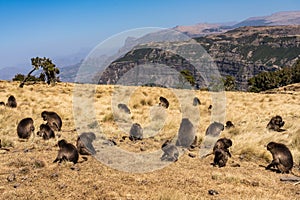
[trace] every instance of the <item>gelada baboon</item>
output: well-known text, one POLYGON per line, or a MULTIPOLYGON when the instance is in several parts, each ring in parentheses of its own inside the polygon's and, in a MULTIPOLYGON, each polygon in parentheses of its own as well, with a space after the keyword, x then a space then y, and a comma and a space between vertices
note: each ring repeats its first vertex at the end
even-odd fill
POLYGON ((175 162, 177 161, 179 156, 179 152, 176 146, 173 144, 168 140, 161 146, 163 147, 161 147, 164 153, 163 154, 161 158, 160 157, 161 161, 168 161, 175 162))
POLYGON ((131 112, 129 108, 128 108, 126 104, 120 103, 119 105, 118 103, 118 108, 128 114, 131 114, 131 112))
POLYGON ((59 149, 57 157, 53 162, 57 162, 61 163, 63 161, 69 161, 74 163, 75 164, 77 163, 79 156, 78 152, 76 148, 73 144, 67 142, 67 141, 63 139, 59 141, 58 142, 59 149))
POLYGON ((226 124, 225 128, 227 129, 235 127, 234 126, 234 125, 231 121, 227 121, 226 124))
POLYGON ((50 127, 52 130, 56 131, 60 131, 62 126, 62 121, 60 117, 57 113, 53 112, 43 111, 41 114, 42 117, 44 121, 47 121, 47 123, 50 127))
POLYGON ((228 148, 232 146, 232 141, 229 139, 225 138, 221 138, 219 139, 218 139, 213 148, 213 152, 215 157, 214 158, 213 164, 214 166, 219 165, 217 166, 222 167, 226 166, 227 160, 228 162, 228 157, 231 157, 231 153, 230 153, 228 148))
POLYGON ((16 98, 12 95, 11 96, 10 95, 6 104, 7 107, 16 108, 17 106, 16 98))
POLYGON ((34 126, 34 122, 32 118, 25 118, 23 119, 22 119, 19 123, 17 127, 17 131, 18 137, 24 139, 28 139, 31 135, 32 132, 33 134, 35 129, 34 126))
POLYGON ((282 131, 284 130, 280 129, 283 125, 284 127, 285 122, 283 121, 281 116, 277 115, 277 116, 271 118, 271 119, 267 125, 266 129, 267 128, 271 130, 278 131, 282 131))
POLYGON ((130 131, 130 134, 129 139, 132 141, 138 140, 142 140, 143 138, 143 130, 140 124, 136 123, 132 124, 130 131))
POLYGON ((193 106, 201 105, 201 103, 198 97, 194 97, 193 102, 193 106))
POLYGON ((213 124, 212 122, 206 130, 206 134, 204 135, 209 135, 214 137, 219 136, 220 132, 224 130, 224 125, 218 122, 213 122, 213 124))
POLYGON ((37 133, 38 136, 43 137, 44 140, 47 140, 51 138, 55 138, 55 134, 53 130, 52 130, 48 124, 41 124, 40 127, 40 129, 37 133))
POLYGON ((283 173, 289 173, 293 166, 293 158, 291 153, 287 146, 281 143, 270 142, 267 146, 267 150, 271 152, 273 159, 271 163, 266 167, 266 170, 268 170, 272 168, 273 166, 278 172, 283 173))
POLYGON ((92 155, 96 154, 96 151, 92 143, 96 138, 96 135, 92 132, 86 132, 82 133, 78 136, 76 146, 79 153, 79 154, 84 155, 92 155))
POLYGON ((169 107, 169 103, 167 99, 166 98, 161 96, 159 99, 160 102, 159 103, 160 106, 167 108, 169 107))
POLYGON ((178 134, 178 137, 176 142, 176 146, 181 146, 187 148, 189 148, 193 143, 195 139, 195 132, 194 127, 190 120, 187 118, 183 118, 181 122, 178 134))

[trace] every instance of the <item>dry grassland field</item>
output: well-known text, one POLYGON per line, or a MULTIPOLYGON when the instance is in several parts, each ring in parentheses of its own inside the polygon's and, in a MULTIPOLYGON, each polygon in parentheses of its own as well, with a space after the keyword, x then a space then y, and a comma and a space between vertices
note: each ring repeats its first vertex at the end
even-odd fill
MULTIPOLYGON (((162 144, 168 139, 174 138, 177 134, 180 123, 182 117, 180 103, 170 89, 150 87, 139 87, 131 94, 128 107, 131 111, 130 120, 140 123, 143 127, 149 124, 154 127, 163 125, 154 136, 139 141, 133 142, 128 139, 128 127, 124 124, 125 129, 120 129, 117 122, 122 113, 112 114, 112 96, 115 86, 98 85, 93 95, 89 96, 94 102, 96 117, 95 121, 88 122, 87 130, 80 128, 75 124, 73 98, 74 84, 68 83, 58 83, 55 87, 44 84, 26 85, 20 89, 17 82, 0 81, 0 101, 6 102, 10 94, 15 96, 18 104, 17 108, 10 108, 0 105, 0 137, 3 147, 10 151, 0 150, 0 199, 76 199, 159 199, 163 200, 178 199, 300 199, 300 183, 279 181, 281 177, 294 176, 290 174, 281 174, 263 169, 272 159, 271 153, 264 147, 271 141, 285 143, 291 151, 294 159, 293 173, 299 176, 300 146, 300 85, 292 85, 267 93, 226 92, 226 114, 225 121, 229 120, 233 122, 236 127, 222 131, 220 137, 226 137, 232 140, 233 144, 230 150, 232 155, 224 168, 212 167, 213 155, 200 159, 199 154, 199 148, 184 151, 177 162, 171 163, 163 168, 144 173, 126 172, 112 168, 92 156, 85 156, 87 160, 80 156, 79 161, 75 166, 71 162, 53 163, 58 151, 57 141, 65 139, 75 145, 78 135, 85 131, 94 131, 98 137, 97 122, 101 127, 101 133, 117 143, 117 147, 127 152, 146 154, 160 149, 162 144), (57 112, 61 116, 63 124, 62 131, 56 133, 55 139, 45 140, 35 134, 43 122, 41 114, 44 110, 57 112), (16 128, 19 121, 27 116, 33 118, 36 132, 27 140, 18 139, 16 128), (155 121, 159 124, 151 124, 151 119, 149 113, 153 107, 158 104, 160 95, 165 97, 170 101, 170 106, 165 112, 165 117, 155 121), (281 115, 285 123, 283 132, 277 132, 266 129, 267 124, 274 115, 281 115), (216 190, 218 195, 209 195, 208 190, 216 190)), ((198 143, 203 141, 206 129, 211 122, 211 112, 207 108, 212 103, 211 94, 206 91, 195 91, 194 95, 200 99, 201 103, 195 115, 199 115, 200 119, 197 128, 198 143)))

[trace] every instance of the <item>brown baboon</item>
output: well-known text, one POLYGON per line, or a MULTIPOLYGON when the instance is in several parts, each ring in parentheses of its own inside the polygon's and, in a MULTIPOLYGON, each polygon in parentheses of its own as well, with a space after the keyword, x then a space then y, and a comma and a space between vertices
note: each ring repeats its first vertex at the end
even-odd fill
POLYGON ((229 139, 225 138, 221 138, 219 139, 218 139, 213 148, 213 153, 215 157, 214 158, 213 164, 214 166, 219 165, 217 166, 222 167, 226 166, 227 160, 228 160, 228 156, 231 157, 231 153, 230 153, 228 148, 232 146, 232 141, 229 139))
POLYGON ((128 114, 131 114, 131 112, 129 108, 128 108, 126 104, 120 103, 119 105, 118 103, 118 108, 128 114))
POLYGON ((271 119, 267 125, 266 129, 267 127, 268 129, 280 132, 280 131, 284 131, 284 130, 280 128, 283 126, 284 126, 285 122, 283 121, 281 116, 277 115, 277 116, 271 118, 271 119))
POLYGON ((220 132, 224 130, 224 125, 218 122, 213 122, 213 124, 212 122, 206 130, 206 134, 204 135, 209 135, 215 137, 219 136, 220 132))
POLYGON ((271 163, 266 167, 266 170, 270 170, 273 166, 277 172, 284 173, 289 173, 293 166, 293 158, 291 153, 287 146, 281 143, 270 142, 267 146, 267 150, 271 152, 273 159, 271 163))
POLYGON ((231 121, 227 121, 226 124, 225 128, 227 129, 235 127, 234 126, 234 125, 231 121))
POLYGON ((176 146, 181 146, 187 148, 188 148, 192 145, 195 140, 195 130, 193 125, 189 119, 187 118, 183 118, 181 122, 178 134, 178 137, 176 142, 176 146))
POLYGON ((24 139, 28 139, 31 135, 31 133, 33 133, 35 129, 34 126, 34 122, 32 118, 25 118, 23 119, 19 122, 19 123, 17 127, 17 131, 18 137, 24 139))
POLYGON ((161 146, 163 147, 161 147, 164 153, 160 159, 162 160, 160 161, 170 161, 175 162, 177 161, 179 156, 179 152, 177 148, 174 144, 170 144, 172 143, 168 140, 161 146))
POLYGON ((163 107, 168 108, 169 107, 169 103, 167 99, 161 96, 159 99, 160 103, 158 104, 163 107))
POLYGON ((12 95, 11 96, 10 95, 6 104, 7 107, 16 108, 17 106, 16 98, 12 95))
POLYGON ((79 156, 78 152, 76 148, 73 144, 67 142, 67 141, 63 139, 59 141, 58 142, 59 149, 58 154, 56 158, 53 162, 58 162, 60 163, 65 160, 65 161, 69 161, 74 163, 75 164, 77 163, 79 156))
POLYGON ((193 106, 201 105, 201 103, 198 97, 194 97, 193 102, 193 106))
POLYGON ((60 117, 57 113, 53 112, 43 111, 41 114, 42 117, 44 121, 47 121, 47 123, 50 127, 52 130, 56 131, 60 131, 62 126, 62 121, 60 117))
POLYGON ((55 134, 53 130, 52 130, 48 124, 42 124, 40 125, 40 129, 37 133, 37 135, 43 137, 44 140, 47 140, 51 138, 55 138, 55 134))
POLYGON ((143 138, 143 130, 140 124, 136 123, 132 124, 130 131, 130 134, 129 139, 132 141, 138 140, 142 140, 143 138))
POLYGON ((96 154, 96 150, 95 150, 93 145, 92 142, 96 139, 96 135, 92 132, 84 132, 78 136, 76 146, 79 153, 79 154, 84 155, 92 155, 96 154))

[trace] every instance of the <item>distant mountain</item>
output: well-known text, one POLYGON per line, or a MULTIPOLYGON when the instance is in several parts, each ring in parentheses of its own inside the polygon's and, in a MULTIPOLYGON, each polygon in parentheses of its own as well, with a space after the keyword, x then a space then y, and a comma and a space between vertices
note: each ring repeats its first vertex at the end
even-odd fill
POLYGON ((177 26, 173 28, 173 29, 181 32, 186 34, 191 37, 198 37, 207 35, 212 34, 219 34, 239 27, 248 26, 263 26, 286 25, 300 25, 300 11, 287 11, 285 12, 278 12, 268 16, 252 17, 245 20, 241 22, 236 23, 230 22, 232 23, 218 23, 214 24, 204 23, 200 23, 195 25, 185 26, 177 26))
MULTIPOLYGON (((300 25, 290 25, 288 26, 270 26, 248 27, 242 27, 219 34, 214 34, 203 37, 195 38, 205 49, 214 60, 217 66, 219 71, 222 76, 234 76, 239 90, 247 90, 248 86, 247 81, 252 77, 263 71, 275 71, 284 67, 292 66, 300 56, 300 25)), ((169 52, 162 51, 159 45, 165 46, 169 43, 156 43, 157 48, 139 49, 134 49, 112 63, 105 70, 98 78, 100 84, 113 84, 117 83, 119 79, 131 69, 139 64, 156 63, 169 66, 179 72, 183 70, 189 70, 193 75, 199 86, 206 87, 200 74, 194 74, 194 67, 182 57, 173 54, 169 52)), ((185 42, 179 42, 176 46, 179 48, 185 45, 185 42)))
POLYGON ((245 20, 232 26, 232 28, 236 28, 244 26, 266 26, 285 25, 299 25, 300 23, 300 11, 290 11, 286 12, 281 12, 275 13, 269 16, 256 17, 252 17, 245 20))
POLYGON ((191 37, 196 37, 212 34, 222 33, 232 29, 232 25, 235 23, 218 23, 214 24, 204 23, 198 23, 200 24, 185 26, 177 26, 173 28, 175 30, 185 34, 191 37))

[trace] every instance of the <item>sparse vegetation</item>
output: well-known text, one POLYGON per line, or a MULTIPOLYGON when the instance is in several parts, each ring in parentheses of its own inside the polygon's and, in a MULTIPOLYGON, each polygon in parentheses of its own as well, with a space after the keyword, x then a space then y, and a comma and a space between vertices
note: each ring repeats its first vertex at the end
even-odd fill
MULTIPOLYGON (((75 169, 72 163, 64 162, 60 164, 52 163, 56 156, 58 149, 56 145, 58 140, 63 139, 75 144, 78 135, 85 131, 98 128, 97 123, 101 126, 101 132, 108 138, 117 142, 117 148, 134 153, 144 154, 157 151, 166 140, 175 138, 182 118, 182 106, 173 91, 166 88, 142 87, 135 89, 133 94, 127 92, 123 95, 130 96, 128 106, 131 111, 132 122, 139 122, 144 127, 149 126, 151 121, 149 114, 153 106, 157 106, 159 96, 164 96, 169 100, 170 106, 166 111, 166 118, 160 118, 159 113, 154 112, 154 116, 161 121, 165 121, 162 128, 152 137, 134 143, 127 138, 121 138, 128 135, 126 124, 117 123, 112 111, 112 97, 115 86, 107 85, 97 86, 95 97, 101 94, 101 98, 95 98, 94 108, 96 115, 95 121, 83 121, 87 126, 87 130, 74 130, 76 126, 73 114, 72 93, 74 84, 66 83, 59 83, 54 87, 45 87, 41 84, 31 85, 22 89, 18 87, 18 83, 1 81, 0 86, 0 97, 7 97, 12 94, 16 97, 19 106, 15 109, 0 108, 0 137, 2 145, 11 151, 0 150, 0 185, 1 199, 151 199, 252 199, 295 199, 299 199, 299 185, 295 186, 291 183, 284 183, 279 180, 282 175, 267 171, 258 165, 265 166, 271 160, 271 155, 264 146, 271 141, 283 142, 290 148, 293 155, 295 164, 299 164, 300 158, 299 139, 300 121, 299 110, 300 90, 290 90, 288 94, 263 94, 235 92, 226 92, 226 118, 234 123, 235 128, 222 130, 220 137, 227 137, 233 140, 233 146, 229 148, 232 156, 228 161, 228 165, 223 168, 214 167, 210 164, 213 160, 212 156, 201 159, 197 156, 193 158, 188 156, 189 151, 183 154, 176 163, 171 163, 164 168, 141 174, 118 171, 107 166, 94 157, 89 156, 87 161, 76 164, 75 169), (39 114, 46 109, 54 111, 61 115, 63 122, 63 131, 68 130, 68 132, 56 132, 62 136, 46 141, 34 135, 27 141, 19 140, 16 133, 16 128, 18 121, 25 117, 32 117, 36 130, 43 121, 39 114), (267 130, 266 126, 271 117, 277 114, 281 115, 286 123, 286 132, 276 132, 267 130), (212 196, 207 193, 211 189, 218 191, 218 195, 212 196), (7 179, 12 173, 16 176, 10 183, 7 179), (145 99, 145 106, 141 105, 141 99, 145 99), (241 167, 232 167, 237 164, 241 167), (135 103, 138 107, 134 108, 135 103)), ((199 109, 200 121, 196 128, 199 144, 203 140, 206 129, 210 123, 211 114, 206 108, 212 103, 211 94, 207 91, 196 90, 194 94, 202 99, 199 109)), ((288 88, 299 88, 300 84, 296 84, 288 88)), ((294 168, 294 173, 299 174, 298 168, 294 168)), ((191 153, 198 154, 197 148, 191 153)), ((95 132, 98 138, 99 133, 95 132)))
POLYGON ((280 87, 285 86, 289 84, 298 83, 300 82, 300 60, 299 60, 291 67, 287 67, 277 71, 273 72, 264 72, 257 75, 250 79, 249 80, 249 84, 250 86, 249 91, 252 92, 258 92, 267 90, 280 87))

